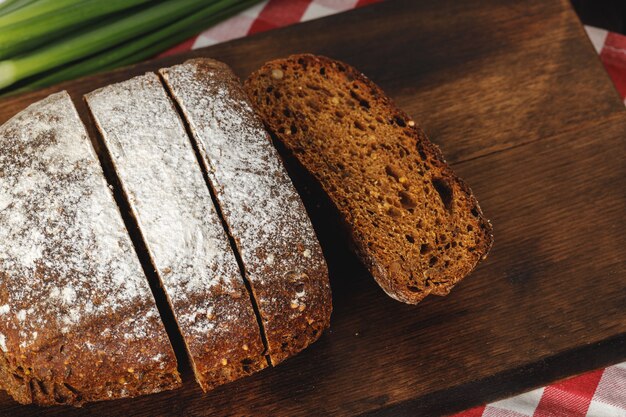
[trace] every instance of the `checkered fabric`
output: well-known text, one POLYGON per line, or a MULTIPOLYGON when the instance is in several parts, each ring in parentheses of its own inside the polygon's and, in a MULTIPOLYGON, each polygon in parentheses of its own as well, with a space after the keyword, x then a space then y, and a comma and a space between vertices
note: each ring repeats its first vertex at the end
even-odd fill
MULTIPOLYGON (((513 397, 459 413, 454 417, 626 417, 626 361, 624 363, 588 373, 513 397)), ((376 2, 381 0, 269 0, 261 3, 209 29, 162 54, 167 55, 208 46, 233 39, 276 28, 337 13, 376 2)), ((603 63, 622 98, 626 98, 626 37, 595 28, 587 27, 587 32, 603 63)))
POLYGON ((183 43, 165 52, 161 56, 169 55, 180 52, 204 47, 253 34, 289 25, 330 15, 377 2, 382 0, 266 0, 219 24, 205 31, 183 43))
POLYGON ((626 417, 626 362, 603 369, 591 372, 516 396, 459 413, 453 417, 600 417, 626 417))
POLYGON ((585 28, 592 43, 599 55, 602 62, 623 100, 626 96, 626 36, 620 34, 608 32, 606 30, 587 26, 585 28))

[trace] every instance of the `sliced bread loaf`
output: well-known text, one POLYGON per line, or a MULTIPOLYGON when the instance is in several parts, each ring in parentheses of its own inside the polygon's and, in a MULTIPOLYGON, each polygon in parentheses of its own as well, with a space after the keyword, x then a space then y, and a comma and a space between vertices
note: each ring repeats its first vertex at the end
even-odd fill
POLYGON ((87 95, 86 100, 118 176, 172 309, 187 348, 197 380, 204 391, 267 367, 261 334, 248 292, 245 286, 232 250, 183 124, 157 75, 149 73, 143 76, 97 90, 87 95))
POLYGON ((272 363, 276 364, 301 350, 317 339, 329 323, 331 311, 331 296, 326 263, 308 216, 261 122, 256 116, 238 79, 225 64, 210 59, 197 59, 160 71, 174 98, 178 103, 187 121, 202 158, 224 219, 237 247, 261 317, 272 363))
POLYGON ((422 130, 383 93, 380 88, 351 66, 323 57, 308 55, 297 55, 269 62, 249 77, 244 85, 254 106, 270 131, 317 180, 337 208, 352 237, 357 251, 383 290, 392 297, 407 303, 417 303, 429 294, 445 295, 486 256, 492 244, 492 230, 469 187, 446 164, 439 148, 430 142, 422 130))
POLYGON ((80 405, 84 402, 135 396, 175 388, 180 385, 175 356, 160 318, 149 286, 86 132, 68 94, 63 91, 30 106, 0 127, 0 386, 21 403, 80 405))

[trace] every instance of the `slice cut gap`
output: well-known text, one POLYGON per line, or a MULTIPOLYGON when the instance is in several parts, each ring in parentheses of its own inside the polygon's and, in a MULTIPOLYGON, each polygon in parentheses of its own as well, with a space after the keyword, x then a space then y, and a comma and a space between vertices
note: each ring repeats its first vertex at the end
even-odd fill
POLYGON ((217 198, 216 193, 209 179, 204 162, 196 142, 193 138, 193 133, 190 128, 189 123, 177 100, 173 97, 171 92, 161 73, 157 73, 161 82, 167 94, 174 106, 182 122, 193 149, 197 161, 202 173, 203 178, 211 196, 214 205, 223 228, 228 238, 230 247, 234 254, 245 286, 250 299, 257 323, 259 327, 264 348, 264 355, 268 365, 272 365, 269 355, 268 342, 265 328, 263 324, 256 297, 254 290, 249 281, 246 274, 246 269, 233 236, 224 218, 221 207, 217 198))
POLYGON ((260 330, 233 252, 212 199, 183 123, 156 73, 148 73, 92 92, 84 96, 111 157, 112 163, 126 195, 160 282, 164 290, 187 348, 196 379, 204 392, 267 367, 260 330), (239 362, 248 357, 252 363, 246 367, 239 362))
POLYGON ((114 196, 115 201, 120 210, 124 224, 130 236, 131 241, 147 279, 160 316, 177 359, 179 372, 184 383, 193 377, 193 372, 191 366, 192 361, 185 342, 172 309, 170 300, 163 288, 156 272, 156 268, 151 259, 145 242, 141 234, 138 223, 132 212, 128 197, 124 191, 119 177, 116 172, 111 156, 106 147, 102 135, 96 127, 96 121, 83 100, 75 102, 83 123, 88 126, 87 130, 104 173, 105 178, 114 196), (88 114, 89 118, 85 120, 84 114, 88 114))
MULTIPOLYGON (((313 332, 329 327, 332 303, 327 266, 309 218, 280 158, 260 120, 255 115, 239 79, 226 64, 210 59, 197 58, 159 71, 185 115, 202 159, 204 168, 213 187, 225 222, 233 237, 245 267, 245 272, 255 298, 263 325, 271 361, 275 365, 299 352, 317 340, 322 332, 313 332), (300 293, 296 292, 297 283, 304 283, 307 289, 300 293)), ((296 123, 282 126, 290 133, 292 125, 298 134, 305 131, 296 123)), ((281 71, 275 71, 275 76, 279 76, 281 71)))

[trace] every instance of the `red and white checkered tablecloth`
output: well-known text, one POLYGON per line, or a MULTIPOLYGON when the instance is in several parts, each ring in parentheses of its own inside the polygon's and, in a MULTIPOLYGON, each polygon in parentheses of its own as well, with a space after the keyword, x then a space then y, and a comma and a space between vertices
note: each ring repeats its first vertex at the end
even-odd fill
MULTIPOLYGON (((626 362, 603 369, 591 372, 513 397, 459 413, 453 417, 523 417, 527 416, 540 417, 626 417, 626 362)), ((268 30, 329 15, 376 2, 381 0, 267 0, 209 29, 162 54, 167 55, 203 47, 268 30)), ((626 36, 591 27, 586 27, 588 34, 606 69, 623 99, 626 97, 626 36)))

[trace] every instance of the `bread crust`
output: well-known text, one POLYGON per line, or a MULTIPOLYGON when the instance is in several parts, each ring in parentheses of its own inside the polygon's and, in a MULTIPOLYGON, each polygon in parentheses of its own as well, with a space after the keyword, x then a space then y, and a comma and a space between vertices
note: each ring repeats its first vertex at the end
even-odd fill
POLYGON ((62 404, 80 405, 85 402, 136 396, 180 387, 176 360, 149 287, 86 132, 67 93, 61 92, 35 103, 0 127, 0 386, 20 403, 45 405, 62 404))
POLYGON ((277 364, 300 351, 316 340, 329 325, 332 303, 326 263, 306 211, 282 164, 261 121, 257 118, 239 81, 226 64, 208 59, 196 59, 160 71, 173 96, 184 113, 202 157, 224 219, 239 252, 262 322, 272 364, 277 364))
MULTIPOLYGON (((376 85, 364 75, 349 65, 321 56, 302 54, 268 62, 247 79, 244 86, 259 115, 269 130, 317 181, 333 203, 353 240, 355 250, 383 290, 394 299, 411 304, 417 303, 429 294, 447 295, 454 285, 473 270, 481 259, 485 259, 493 243, 492 226, 486 218, 469 186, 450 169, 438 147, 428 140, 424 132, 376 85), (420 203, 410 200, 406 206, 402 200, 416 197, 407 195, 416 184, 411 167, 391 151, 371 152, 379 158, 386 158, 387 166, 377 172, 345 168, 353 157, 363 166, 375 166, 381 162, 360 149, 377 149, 368 145, 352 146, 367 134, 386 136, 372 139, 376 146, 386 149, 402 148, 401 154, 408 154, 409 144, 425 163, 421 165, 431 171, 422 176, 443 185, 443 193, 449 192, 453 197, 449 204, 453 209, 437 207, 439 220, 426 213, 422 219, 441 222, 427 230, 407 231, 408 246, 403 236, 390 243, 391 248, 376 248, 375 242, 391 230, 376 230, 371 226, 378 221, 359 217, 361 210, 354 201, 366 192, 390 196, 387 177, 395 178, 393 191, 401 194, 397 211, 392 205, 388 213, 369 206, 372 218, 386 219, 402 209, 420 207, 420 203), (431 248, 440 243, 426 240, 429 233, 440 235, 445 226, 458 219, 461 212, 470 215, 470 227, 476 230, 462 263, 446 260, 448 266, 431 270, 422 266, 421 251, 412 256, 409 247, 421 238, 432 260, 431 248), (364 184, 375 184, 353 197, 346 197, 354 183, 350 182, 355 177, 364 184), (346 146, 333 145, 333 133, 346 146), (388 251, 396 251, 396 260, 389 260, 388 251), (348 158, 341 154, 354 150, 356 156, 348 158), (346 124, 348 120, 355 120, 356 129, 346 124), (327 116, 334 111, 337 115, 327 116)), ((454 229, 463 239, 469 234, 454 229)), ((370 204, 371 200, 364 199, 363 206, 370 204)), ((395 228, 392 221, 387 228, 395 228)))

